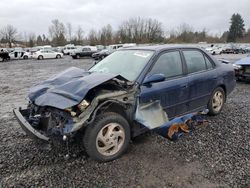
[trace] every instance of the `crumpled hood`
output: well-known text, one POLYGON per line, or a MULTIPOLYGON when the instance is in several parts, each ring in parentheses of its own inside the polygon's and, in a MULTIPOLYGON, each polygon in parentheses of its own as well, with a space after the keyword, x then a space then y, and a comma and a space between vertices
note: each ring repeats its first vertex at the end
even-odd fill
POLYGON ((68 108, 78 104, 82 101, 89 90, 117 76, 113 74, 107 73, 103 73, 95 72, 91 73, 75 67, 71 67, 57 75, 52 77, 45 81, 31 88, 28 96, 30 100, 39 106, 50 106, 62 109, 68 108))

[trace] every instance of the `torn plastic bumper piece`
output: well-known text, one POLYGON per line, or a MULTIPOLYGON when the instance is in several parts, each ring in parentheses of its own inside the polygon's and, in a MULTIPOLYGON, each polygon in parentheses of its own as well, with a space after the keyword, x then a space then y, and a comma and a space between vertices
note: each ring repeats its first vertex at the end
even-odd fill
POLYGON ((162 136, 166 138, 168 138, 172 140, 176 140, 182 136, 184 132, 185 133, 188 133, 193 130, 195 125, 199 125, 204 123, 207 122, 205 119, 204 115, 209 111, 205 110, 202 112, 192 113, 179 117, 175 118, 168 122, 157 128, 153 129, 153 131, 162 136))
POLYGON ((21 109, 14 109, 13 111, 18 121, 22 128, 26 133, 27 134, 33 137, 39 138, 40 139, 44 141, 49 141, 49 138, 46 136, 42 134, 31 126, 29 122, 25 119, 25 116, 28 116, 28 109, 23 109, 19 108, 21 109))
MULTIPOLYGON (((187 125, 189 129, 192 129, 191 124, 188 123, 189 119, 190 121, 194 115, 195 114, 188 114, 183 116, 175 118, 172 120, 153 130, 153 131, 162 136, 166 138, 168 138, 172 140, 176 140, 182 136, 184 132, 181 127, 187 125)), ((187 132, 186 130, 185 132, 187 132)))

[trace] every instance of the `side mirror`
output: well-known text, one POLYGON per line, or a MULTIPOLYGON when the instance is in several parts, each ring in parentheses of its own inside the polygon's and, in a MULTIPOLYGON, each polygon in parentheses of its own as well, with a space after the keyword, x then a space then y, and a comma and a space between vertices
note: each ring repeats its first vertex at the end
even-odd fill
POLYGON ((164 81, 165 79, 165 75, 163 74, 152 74, 154 75, 150 75, 145 78, 143 82, 144 85, 147 84, 158 82, 164 81))
POLYGON ((228 64, 230 63, 230 61, 223 59, 218 59, 221 63, 228 64))

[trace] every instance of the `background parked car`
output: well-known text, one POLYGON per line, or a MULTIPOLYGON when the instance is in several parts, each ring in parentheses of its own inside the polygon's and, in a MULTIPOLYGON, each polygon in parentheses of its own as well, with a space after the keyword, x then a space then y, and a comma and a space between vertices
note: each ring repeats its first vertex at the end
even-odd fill
POLYGON ((222 50, 222 48, 217 46, 213 46, 213 47, 206 48, 205 50, 212 55, 217 55, 221 54, 222 50))
POLYGON ((70 55, 70 53, 71 53, 77 49, 77 47, 73 45, 66 45, 63 49, 62 51, 64 55, 70 55))
POLYGON ((95 60, 99 60, 103 59, 109 55, 111 54, 109 50, 107 49, 103 49, 105 50, 102 50, 98 52, 92 54, 92 56, 95 60))
POLYGON ((61 58, 63 57, 63 53, 57 52, 55 52, 51 50, 40 50, 33 53, 33 58, 35 58, 39 60, 44 59, 55 58, 59 59, 57 58, 61 58))
POLYGON ((240 53, 245 54, 246 52, 246 50, 240 47, 233 44, 228 45, 225 49, 224 48, 221 52, 221 53, 232 54, 230 53, 235 54, 239 54, 240 53))
POLYGON ((78 59, 82 57, 92 57, 93 53, 96 53, 97 51, 97 47, 93 46, 86 46, 80 49, 77 49, 69 54, 71 55, 73 59, 78 59))
POLYGON ((235 74, 236 78, 238 81, 245 80, 250 80, 250 57, 246 57, 238 61, 236 61, 233 65, 235 70, 235 74))
POLYGON ((0 52, 0 61, 6 61, 10 59, 9 52, 7 50, 3 49, 1 49, 0 52))
POLYGON ((246 47, 245 46, 245 50, 248 54, 250 51, 250 46, 246 47))
POLYGON ((10 54, 9 52, 10 59, 28 59, 32 58, 32 57, 31 53, 23 50, 16 50, 12 51, 10 54))
POLYGON ((114 45, 110 45, 105 49, 95 53, 93 53, 92 57, 96 60, 100 60, 105 58, 106 57, 120 48, 123 47, 123 44, 116 44, 114 45))

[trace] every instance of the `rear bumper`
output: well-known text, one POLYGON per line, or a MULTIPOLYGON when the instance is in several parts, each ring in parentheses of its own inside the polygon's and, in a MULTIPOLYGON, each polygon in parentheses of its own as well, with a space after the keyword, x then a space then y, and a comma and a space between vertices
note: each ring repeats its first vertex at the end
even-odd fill
POLYGON ((25 119, 25 116, 29 115, 28 114, 28 109, 23 109, 19 108, 21 109, 15 109, 13 110, 14 114, 23 130, 29 135, 32 137, 40 139, 44 141, 49 141, 49 138, 46 136, 42 134, 31 126, 27 120, 25 119))

